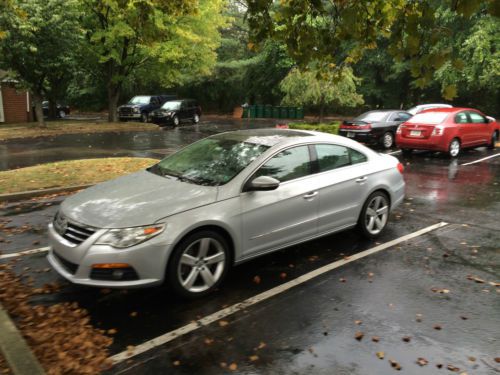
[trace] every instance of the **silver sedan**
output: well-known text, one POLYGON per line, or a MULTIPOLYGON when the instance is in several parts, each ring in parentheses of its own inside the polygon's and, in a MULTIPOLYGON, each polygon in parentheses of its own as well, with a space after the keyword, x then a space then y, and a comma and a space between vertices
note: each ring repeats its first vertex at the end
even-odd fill
POLYGON ((176 292, 187 297, 201 296, 213 291, 222 281, 231 266, 289 246, 357 226, 363 235, 375 239, 386 227, 390 211, 404 199, 403 167, 394 157, 377 153, 350 139, 316 132, 275 129, 263 129, 222 133, 194 143, 145 170, 96 185, 65 200, 49 227, 51 249, 47 258, 55 270, 71 282, 90 286, 127 288, 155 285, 167 281, 176 292))

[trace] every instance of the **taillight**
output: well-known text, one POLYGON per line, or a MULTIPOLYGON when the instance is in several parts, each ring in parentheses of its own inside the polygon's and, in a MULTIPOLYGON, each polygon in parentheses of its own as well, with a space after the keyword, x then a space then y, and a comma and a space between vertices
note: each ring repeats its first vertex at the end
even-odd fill
POLYGON ((398 163, 397 166, 398 171, 399 171, 402 175, 404 171, 404 167, 402 163, 398 163))
POLYGON ((360 129, 367 130, 371 129, 371 124, 367 124, 365 125, 360 125, 356 128, 360 129))
POLYGON ((402 130, 403 126, 402 125, 398 126, 398 127, 396 131, 396 134, 401 134, 402 132, 402 130))
POLYGON ((433 131, 431 135, 434 136, 439 136, 443 134, 443 127, 439 126, 435 126, 433 131))

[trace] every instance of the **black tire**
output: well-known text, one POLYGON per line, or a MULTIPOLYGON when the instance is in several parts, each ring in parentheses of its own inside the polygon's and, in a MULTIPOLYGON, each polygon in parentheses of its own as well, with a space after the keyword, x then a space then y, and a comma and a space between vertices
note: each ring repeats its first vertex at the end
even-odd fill
POLYGON ((383 134, 381 139, 380 142, 383 148, 385 149, 389 149, 393 147, 394 145, 394 135, 392 132, 388 131, 383 134))
POLYGON ((149 121, 149 116, 147 112, 142 112, 141 115, 141 122, 146 123, 150 122, 149 121))
POLYGON ((232 264, 232 254, 228 244, 225 238, 217 232, 209 230, 200 230, 189 235, 180 242, 175 248, 168 262, 167 269, 166 279, 169 285, 176 294, 188 299, 198 298, 214 292, 222 282, 226 276, 232 264), (195 266, 181 264, 181 259, 184 253, 190 251, 195 248, 198 243, 201 251, 202 241, 207 239, 210 240, 206 253, 217 252, 211 256, 220 254, 220 252, 224 252, 224 259, 216 264, 206 264, 201 261, 199 265, 195 266), (191 288, 194 289, 198 288, 201 290, 190 290, 185 287, 182 282, 183 277, 189 278, 190 272, 191 274, 196 267, 198 274, 194 277, 195 279, 191 288), (207 286, 203 272, 208 269, 212 275, 217 277, 215 283, 206 289, 202 289, 207 286), (219 263, 223 263, 222 270, 217 272, 216 268, 220 266, 219 263), (197 286, 196 281, 198 281, 205 286, 197 286))
MULTIPOLYGON (((376 191, 369 196, 365 202, 361 211, 358 221, 358 228, 363 236, 369 239, 374 239, 380 236, 386 229, 389 216, 390 212, 390 202, 389 198, 387 194, 381 191, 376 191), (376 207, 374 212, 376 212, 378 218, 383 224, 381 228, 370 228, 370 220, 372 220, 368 218, 373 216, 369 214, 369 209, 374 210, 374 205, 373 205, 377 198, 381 199, 382 206, 377 209, 376 207), (378 214, 378 210, 382 209, 385 204, 386 211, 382 213, 378 214), (380 217, 385 214, 384 218, 380 217)), ((374 225, 378 225, 374 217, 374 225)))
POLYGON ((490 149, 494 149, 496 144, 498 141, 498 134, 496 130, 492 135, 490 142, 488 145, 489 150, 490 149))
POLYGON ((452 158, 456 157, 460 154, 461 148, 460 140, 457 138, 455 138, 451 140, 448 148, 448 156, 452 158))
POLYGON ((172 123, 174 127, 175 127, 179 126, 180 122, 179 118, 178 116, 174 116, 172 120, 172 123))

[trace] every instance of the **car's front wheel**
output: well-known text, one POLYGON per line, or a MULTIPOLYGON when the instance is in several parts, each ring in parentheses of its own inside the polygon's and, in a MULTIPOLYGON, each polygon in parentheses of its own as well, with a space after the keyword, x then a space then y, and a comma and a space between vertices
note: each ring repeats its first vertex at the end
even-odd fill
POLYGON ((459 154, 461 150, 461 147, 459 139, 455 138, 449 143, 448 153, 450 157, 457 157, 459 154))
POLYGON ((59 118, 64 119, 66 117, 66 113, 65 111, 61 109, 60 111, 59 109, 58 115, 59 113, 59 118))
POLYGON ((385 149, 390 149, 394 144, 394 135, 390 132, 389 131, 385 133, 384 134, 382 138, 382 144, 385 149))
POLYGON ((147 112, 142 112, 141 115, 141 122, 146 123, 149 121, 149 117, 147 112))
POLYGON ((172 122, 173 120, 173 125, 176 126, 178 126, 180 122, 179 118, 178 116, 174 116, 172 122))
POLYGON ((376 191, 370 195, 363 206, 358 222, 358 227, 364 236, 371 239, 378 237, 384 230, 387 224, 390 210, 389 199, 386 193, 380 191, 376 191))
POLYGON ((169 262, 167 269, 167 278, 172 289, 178 294, 184 297, 191 298, 201 297, 214 291, 224 278, 228 272, 231 262, 230 251, 227 242, 223 236, 216 232, 208 230, 203 230, 190 235, 180 242, 176 247, 169 262))

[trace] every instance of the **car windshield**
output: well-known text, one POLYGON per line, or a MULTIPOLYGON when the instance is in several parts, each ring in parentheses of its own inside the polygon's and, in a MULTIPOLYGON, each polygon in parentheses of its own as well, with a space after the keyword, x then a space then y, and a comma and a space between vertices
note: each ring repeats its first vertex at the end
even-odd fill
POLYGON ((355 121, 363 121, 367 122, 374 121, 383 121, 384 119, 388 114, 388 112, 367 112, 355 118, 355 121))
POLYGON ((129 104, 149 104, 150 102, 150 97, 148 96, 134 96, 129 102, 129 104))
POLYGON ((445 112, 425 112, 423 113, 419 113, 412 117, 406 122, 411 123, 432 124, 438 124, 445 120, 449 113, 445 112))
POLYGON ((151 172, 163 176, 172 176, 184 181, 202 185, 216 186, 225 184, 233 178, 256 158, 269 148, 269 146, 247 142, 245 140, 226 138, 206 138, 191 145, 164 159, 152 167, 148 169, 151 172))
POLYGON ((178 101, 167 101, 169 102, 165 102, 162 106, 162 109, 169 110, 177 110, 180 108, 180 104, 182 104, 178 101))

